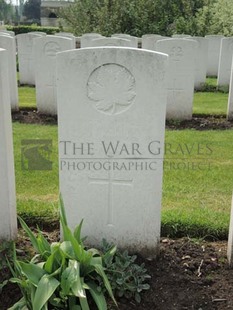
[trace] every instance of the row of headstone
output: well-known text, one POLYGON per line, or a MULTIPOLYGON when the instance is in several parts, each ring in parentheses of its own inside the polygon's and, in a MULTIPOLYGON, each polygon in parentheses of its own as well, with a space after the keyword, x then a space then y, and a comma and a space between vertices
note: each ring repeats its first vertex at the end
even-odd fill
MULTIPOLYGON (((89 244, 97 246, 103 238, 129 250, 138 251, 145 256, 157 254, 160 240, 162 184, 163 168, 163 152, 160 148, 164 143, 166 104, 167 96, 166 77, 170 75, 169 68, 177 69, 182 58, 187 62, 185 51, 194 51, 197 44, 194 40, 161 40, 156 43, 156 48, 163 52, 170 53, 170 68, 167 55, 157 52, 142 50, 112 47, 74 50, 59 53, 56 57, 57 45, 47 45, 44 37, 37 40, 40 53, 57 59, 57 90, 59 121, 59 132, 60 190, 65 206, 69 225, 73 228, 84 218, 83 233, 88 236, 89 244), (184 42, 180 51, 180 42, 184 42), (87 153, 82 152, 86 146, 87 153)), ((0 50, 0 193, 1 200, 0 217, 0 239, 14 239, 17 231, 12 133, 10 113, 10 93, 8 75, 8 51, 0 50)), ((232 266, 232 229, 230 229, 228 256, 232 266)), ((188 62, 187 70, 195 71, 188 62)), ((184 80, 186 72, 179 79, 184 80)), ((54 43, 61 44, 52 37, 54 43)))
MULTIPOLYGON (((64 49, 74 49, 76 38, 70 33, 59 33, 55 36, 48 36, 44 33, 34 33, 22 34, 17 36, 18 54, 19 59, 20 83, 32 85, 37 84, 36 89, 37 107, 39 112, 53 114, 57 113, 56 103, 55 78, 54 62, 53 59, 57 51, 63 51, 64 47, 55 42, 55 37, 70 39, 73 43, 64 49), (42 45, 46 44, 54 47, 54 54, 52 51, 48 59, 46 52, 41 50, 36 43, 42 36, 47 38, 42 45)), ((173 79, 171 71, 170 77, 168 103, 167 118, 177 119, 189 119, 192 117, 193 87, 193 74, 192 69, 188 75, 184 73, 186 83, 178 81, 187 68, 193 68, 195 69, 194 78, 194 88, 197 89, 201 87, 205 81, 207 69, 207 62, 208 42, 207 38, 195 37, 191 37, 187 35, 174 35, 174 38, 168 38, 157 35, 146 35, 142 37, 142 48, 150 49, 155 51, 159 51, 157 42, 171 40, 168 42, 170 50, 165 48, 165 52, 170 55, 174 54, 172 51, 178 48, 184 52, 184 59, 189 56, 190 62, 190 67, 187 61, 179 61, 179 70, 173 72, 180 72, 173 79), (194 65, 193 64, 193 53, 186 52, 184 40, 193 40, 197 43, 195 48, 194 65)), ((115 46, 132 47, 137 47, 138 43, 138 38, 123 34, 115 34, 110 38, 106 38, 98 34, 84 34, 80 39, 81 43, 81 47, 115 46)), ((12 74, 10 80, 16 83, 11 83, 12 109, 18 109, 17 84, 16 73, 14 61, 10 61, 12 74)), ((5 33, 1 35, 5 41, 13 42, 12 33, 5 35, 5 33)), ((231 39, 223 39, 223 47, 228 44, 231 39)), ((224 55, 223 48, 220 59, 225 59, 224 55)), ((213 36, 215 43, 218 36, 213 36)), ((7 47, 2 44, 2 47, 7 47)), ((12 50, 16 49, 13 46, 12 50)))
POLYGON ((17 233, 16 206, 15 179, 14 167, 13 148, 11 117, 10 92, 10 88, 8 74, 8 56, 9 52, 0 48, 0 168, 0 198, 1 202, 0 207, 0 240, 4 239, 11 240, 15 238, 17 233))

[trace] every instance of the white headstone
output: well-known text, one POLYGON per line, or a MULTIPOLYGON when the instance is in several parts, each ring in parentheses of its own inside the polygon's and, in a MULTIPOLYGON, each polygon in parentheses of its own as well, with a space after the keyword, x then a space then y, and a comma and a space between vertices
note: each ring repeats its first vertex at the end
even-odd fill
POLYGON ((18 110, 18 91, 17 78, 16 57, 16 49, 15 38, 8 35, 1 35, 0 38, 0 48, 7 50, 9 71, 8 78, 9 76, 10 93, 11 110, 18 110))
POLYGON ((169 55, 168 82, 168 92, 167 111, 166 115, 167 119, 187 120, 192 118, 193 97, 194 93, 194 80, 195 70, 194 72, 195 55, 197 46, 197 42, 192 40, 176 39, 174 38, 165 40, 157 41, 156 46, 157 51, 165 53, 169 55))
POLYGON ((4 30, 5 29, 0 29, 0 34, 3 34, 1 33, 12 36, 14 37, 15 35, 14 31, 4 30))
POLYGON ((19 76, 20 84, 36 85, 35 84, 35 73, 34 64, 35 60, 33 56, 33 43, 35 38, 39 38, 43 36, 37 34, 27 33, 25 34, 20 34, 16 36, 18 49, 18 54, 19 72, 19 76))
POLYGON ((160 232, 160 219, 163 165, 161 160, 155 160, 163 157, 164 132, 165 128, 166 92, 165 79, 167 60, 167 55, 143 50, 120 47, 82 49, 70 52, 57 54, 57 76, 59 133, 60 157, 60 190, 63 197, 69 224, 72 228, 84 218, 83 234, 88 236, 89 244, 96 245, 104 238, 115 243, 120 247, 126 247, 130 250, 148 253, 155 253, 159 244, 160 232))
POLYGON ((85 33, 87 34, 83 34, 80 38, 80 47, 83 48, 90 47, 91 45, 92 40, 95 39, 100 38, 104 38, 101 34, 93 33, 85 33))
POLYGON ((191 38, 191 35, 183 34, 174 34, 173 33, 172 38, 191 38))
POLYGON ((28 32, 31 34, 38 34, 42 36, 46 36, 47 34, 45 32, 37 31, 28 32))
POLYGON ((73 40, 75 45, 76 45, 76 38, 72 33, 64 32, 58 32, 60 33, 55 33, 55 36, 57 36, 69 38, 73 40))
POLYGON ((56 84, 56 54, 59 52, 73 49, 75 48, 74 41, 69 38, 60 37, 56 36, 48 36, 35 39, 34 50, 35 48, 35 62, 36 92, 36 96, 37 108, 39 112, 47 114, 51 114, 56 115, 57 113, 56 84))
POLYGON ((10 94, 8 74, 8 62, 7 51, 0 49, 0 168, 0 198, 1 202, 0 207, 0 240, 4 239, 11 240, 15 238, 17 234, 16 205, 15 179, 14 168, 13 145, 12 133, 10 101, 10 94))
POLYGON ((208 41, 206 38, 200 37, 192 37, 192 40, 195 40, 197 43, 196 55, 195 60, 195 89, 200 89, 206 81, 207 66, 208 52, 208 41))
POLYGON ((230 83, 228 99, 227 117, 228 120, 233 120, 233 60, 232 58, 231 74, 230 79, 230 83))
POLYGON ((112 38, 107 37, 109 38, 104 38, 96 39, 92 40, 91 45, 92 47, 109 46, 115 46, 130 47, 134 47, 132 43, 132 41, 125 39, 120 38, 116 38, 110 37, 112 38))
POLYGON ((133 36, 126 34, 113 34, 111 37, 126 39, 131 41, 131 47, 138 48, 138 37, 133 36))
POLYGON ((207 35, 205 36, 208 40, 208 53, 207 72, 207 76, 218 76, 218 71, 220 52, 221 39, 225 37, 221 35, 207 35))
POLYGON ((220 57, 219 62, 218 77, 217 84, 218 86, 229 85, 230 83, 231 68, 232 64, 233 48, 233 37, 229 37, 231 38, 223 38, 221 41, 220 57))
POLYGON ((158 35, 143 35, 142 38, 142 48, 145 49, 151 50, 155 51, 155 45, 158 40, 167 39, 169 38, 164 36, 158 35))
POLYGON ((228 239, 228 243, 227 256, 229 265, 232 269, 233 265, 233 196, 232 199, 231 212, 230 219, 229 232, 228 239))

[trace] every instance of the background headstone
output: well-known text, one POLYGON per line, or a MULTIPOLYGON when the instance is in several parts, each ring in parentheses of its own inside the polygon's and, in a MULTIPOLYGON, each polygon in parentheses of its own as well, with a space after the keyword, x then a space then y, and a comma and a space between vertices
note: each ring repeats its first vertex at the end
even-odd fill
POLYGON ((20 34, 16 36, 18 49, 18 53, 19 73, 19 78, 20 84, 36 85, 35 84, 35 73, 34 64, 35 60, 33 56, 33 43, 35 38, 39 38, 43 36, 42 35, 36 34, 26 33, 28 34, 20 34))
POLYGON ((0 34, 3 34, 1 33, 12 36, 14 37, 15 35, 16 34, 12 31, 1 29, 0 30, 0 34))
POLYGON ((103 38, 105 37, 100 34, 96 33, 85 33, 87 34, 83 34, 80 38, 80 47, 83 48, 90 47, 91 45, 92 40, 95 39, 99 38, 103 38))
POLYGON ((174 34, 173 33, 172 38, 191 38, 191 35, 183 34, 174 34))
POLYGON ((33 31, 28 33, 33 34, 38 34, 42 36, 46 36, 47 34, 47 33, 39 31, 33 31))
POLYGON ((9 73, 8 73, 10 89, 10 95, 11 109, 14 110, 18 110, 18 90, 17 79, 16 58, 16 47, 15 38, 11 36, 7 35, 0 35, 0 48, 7 50, 9 73))
POLYGON ((218 69, 219 63, 220 51, 221 41, 224 36, 220 35, 206 35, 205 37, 207 38, 208 42, 208 52, 207 71, 207 76, 213 76, 217 77, 218 75, 218 69))
POLYGON ((58 32, 60 33, 55 33, 55 36, 66 37, 72 39, 74 41, 74 45, 76 45, 76 38, 72 33, 64 32, 58 32))
POLYGON ((0 168, 0 202, 0 240, 4 239, 11 240, 15 238, 17 234, 16 205, 15 180, 14 168, 13 145, 11 121, 10 94, 8 74, 8 59, 6 50, 0 49, 0 168))
POLYGON ((142 49, 146 49, 155 51, 155 45, 158 40, 167 39, 169 38, 164 36, 158 35, 143 35, 142 38, 142 49))
POLYGON ((228 120, 233 120, 233 61, 232 59, 231 74, 230 79, 230 83, 228 99, 227 117, 228 120))
POLYGON ((196 41, 197 42, 197 46, 195 60, 195 81, 194 86, 195 84, 195 89, 200 89, 206 81, 207 66, 208 50, 208 41, 206 38, 200 37, 192 37, 191 39, 196 41))
POLYGON ((169 39, 157 41, 156 46, 157 51, 165 53, 169 55, 168 82, 168 92, 167 111, 166 115, 167 119, 187 120, 192 118, 193 97, 194 93, 194 79, 195 73, 194 69, 195 59, 197 44, 194 40, 180 39, 173 38, 175 39, 169 39))
POLYGON ((114 34, 110 36, 112 37, 126 39, 131 41, 131 47, 138 48, 138 37, 133 36, 126 34, 114 34))
POLYGON ((109 46, 115 46, 130 47, 134 47, 134 46, 130 40, 120 38, 116 38, 110 37, 112 38, 107 37, 109 38, 104 38, 96 39, 92 40, 91 45, 92 47, 109 46))
POLYGON ((231 38, 223 38, 221 41, 220 56, 219 63, 218 76, 217 85, 220 86, 228 85, 230 84, 231 68, 232 64, 233 48, 233 37, 229 37, 231 38))
POLYGON ((57 112, 56 85, 56 53, 67 50, 73 49, 75 48, 75 44, 73 40, 69 38, 60 37, 56 36, 45 36, 47 37, 36 38, 34 44, 35 61, 36 93, 36 98, 37 108, 39 112, 47 114, 51 114, 55 115, 57 112))
POLYGON ((162 147, 164 143, 166 96, 165 78, 167 61, 167 55, 143 50, 118 47, 82 49, 65 53, 59 53, 57 57, 57 72, 58 108, 60 152, 60 188, 66 210, 69 225, 73 227, 84 218, 83 234, 88 236, 89 244, 96 245, 104 238, 115 243, 121 247, 147 254, 156 252, 159 244, 160 232, 160 219, 163 168, 162 161, 155 158, 163 158, 162 147), (120 146, 114 154, 108 147, 109 143, 115 146, 119 141, 120 146), (64 141, 71 141, 67 146, 66 152, 64 152, 64 141), (86 152, 87 143, 90 143, 91 152, 86 152), (139 151, 132 151, 132 144, 136 147, 139 151), (71 155, 73 147, 77 152, 71 155), (92 167, 88 169, 88 161, 92 167), (130 151, 126 151, 126 144, 130 151), (77 143, 74 148, 73 142, 77 143), (82 146, 86 149, 81 151, 82 146), (83 170, 84 161, 86 165, 83 170))

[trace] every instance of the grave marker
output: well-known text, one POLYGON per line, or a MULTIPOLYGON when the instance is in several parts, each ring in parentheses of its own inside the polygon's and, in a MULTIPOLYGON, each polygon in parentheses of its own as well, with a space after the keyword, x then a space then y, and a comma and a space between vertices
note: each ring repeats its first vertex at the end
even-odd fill
POLYGON ((20 85, 21 84, 35 85, 35 71, 34 64, 35 60, 33 56, 33 43, 35 38, 39 38, 43 36, 43 35, 29 33, 25 34, 20 34, 16 36, 18 49, 19 74, 20 85))
POLYGON ((167 60, 167 55, 148 51, 121 47, 99 47, 59 53, 57 57, 58 125, 59 129, 60 189, 64 201, 69 225, 73 228, 84 218, 83 234, 88 236, 89 245, 98 245, 103 238, 115 243, 120 247, 139 251, 144 254, 156 254, 159 245, 161 216, 160 218, 163 168, 162 163, 165 125, 166 95, 165 79, 167 60))
POLYGON ((56 83, 56 53, 63 51, 73 49, 75 48, 75 43, 73 39, 55 36, 47 36, 35 39, 34 50, 35 55, 36 89, 36 97, 37 107, 38 111, 42 113, 56 115, 57 113, 56 83))
POLYGON ((192 40, 182 39, 177 39, 168 39, 162 40, 157 42, 155 46, 157 51, 165 53, 169 55, 168 82, 168 92, 167 111, 166 115, 167 119, 175 119, 182 120, 191 119, 192 117, 193 96, 194 92, 194 65, 197 42, 192 40))
POLYGON ((0 240, 2 239, 11 240, 15 238, 17 234, 16 205, 15 183, 14 166, 13 148, 12 129, 11 125, 10 92, 8 74, 8 59, 6 50, 0 49, 0 168, 0 198, 1 202, 0 207, 0 240))
POLYGON ((115 46, 130 47, 134 47, 132 43, 132 41, 125 39, 120 38, 116 38, 110 37, 112 38, 103 38, 93 39, 90 45, 93 47, 108 46, 115 46))
POLYGON ((192 37, 191 39, 196 41, 197 43, 196 55, 195 60, 195 81, 194 83, 195 89, 200 89, 206 81, 207 66, 208 52, 208 41, 206 38, 200 37, 192 37))
POLYGON ((224 36, 220 35, 206 35, 205 37, 207 38, 208 42, 208 52, 207 71, 207 76, 218 76, 218 69, 219 63, 220 51, 221 41, 224 36))
POLYGON ((10 95, 11 109, 14 110, 18 110, 18 88, 17 81, 16 60, 16 49, 15 38, 9 35, 0 35, 0 48, 7 50, 8 61, 9 71, 8 69, 8 74, 10 89, 10 95))
POLYGON ((232 65, 233 47, 233 37, 229 37, 231 38, 223 38, 221 41, 220 55, 218 72, 218 76, 217 85, 220 86, 229 85, 230 83, 231 69, 232 65))

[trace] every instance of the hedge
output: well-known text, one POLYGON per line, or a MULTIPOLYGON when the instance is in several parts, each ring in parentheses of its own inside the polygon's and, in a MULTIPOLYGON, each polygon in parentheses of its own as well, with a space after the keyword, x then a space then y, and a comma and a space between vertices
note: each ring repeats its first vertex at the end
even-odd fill
POLYGON ((59 27, 44 27, 35 25, 25 26, 21 25, 17 26, 14 26, 6 25, 6 29, 15 32, 15 35, 20 34, 26 33, 34 31, 38 31, 48 33, 46 34, 51 35, 55 33, 60 31, 59 27))

